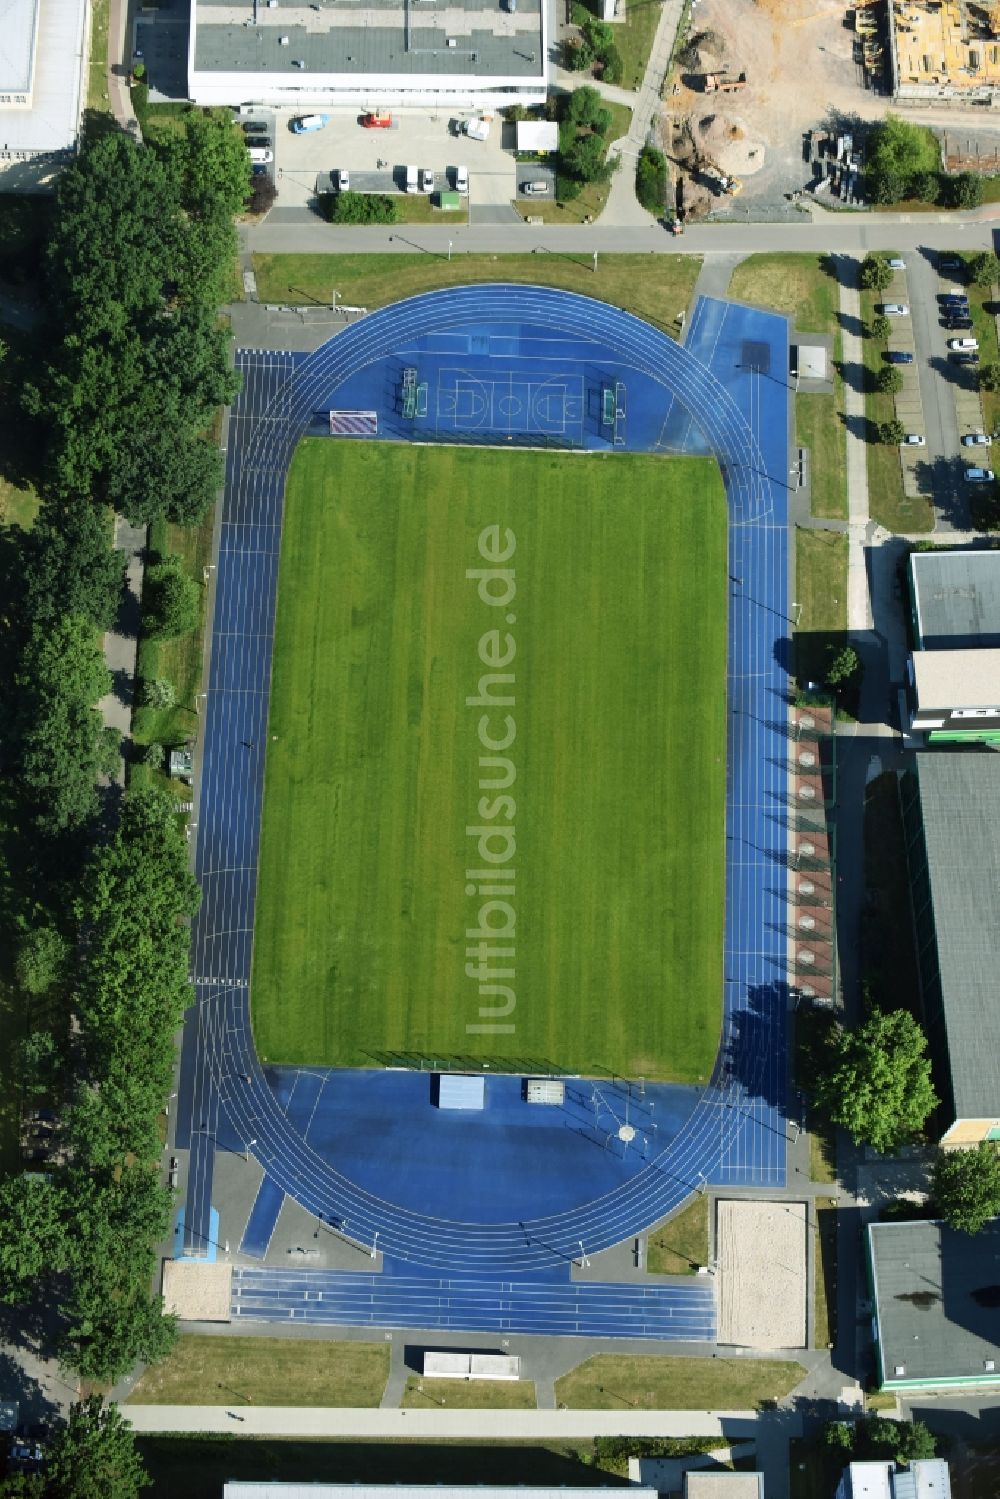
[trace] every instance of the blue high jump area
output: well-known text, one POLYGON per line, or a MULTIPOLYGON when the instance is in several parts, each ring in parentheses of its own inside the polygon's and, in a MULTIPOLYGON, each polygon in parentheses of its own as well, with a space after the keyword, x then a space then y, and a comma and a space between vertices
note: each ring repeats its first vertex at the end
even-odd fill
POLYGON ((699 301, 685 346, 604 303, 542 288, 490 286, 427 294, 365 318, 306 359, 258 351, 237 357, 245 382, 230 423, 195 866, 205 896, 192 933, 196 1002, 186 1023, 177 1143, 191 1152, 182 1252, 210 1253, 213 1160, 216 1146, 242 1149, 251 1138, 267 1176, 248 1225, 246 1253, 260 1256, 286 1193, 322 1220, 383 1254, 381 1274, 361 1277, 259 1268, 245 1271, 234 1289, 234 1314, 271 1319, 338 1320, 402 1326, 501 1327, 643 1337, 714 1337, 714 1300, 705 1285, 611 1287, 571 1281, 572 1263, 657 1223, 701 1184, 781 1186, 785 1175, 787 760, 785 676, 788 601, 787 509, 789 457, 788 328, 784 318, 720 301, 699 301), (379 437, 712 453, 721 465, 729 506, 727 863, 724 1026, 716 1068, 705 1090, 645 1089, 646 1116, 628 1085, 609 1090, 603 1115, 582 1080, 566 1080, 571 1106, 529 1126, 516 1115, 548 1113, 514 1097, 521 1080, 489 1077, 483 1114, 463 1115, 454 1141, 429 1100, 427 1074, 383 1073, 369 1079, 380 1114, 406 1126, 368 1140, 358 1110, 366 1074, 262 1068, 253 1049, 248 993, 281 512, 286 469, 301 434, 326 429, 331 410, 376 411, 379 437), (475 1191, 459 1196, 448 1159, 458 1139, 490 1161, 475 1191), (642 1140, 620 1151, 609 1122, 628 1107, 642 1140), (411 1155, 440 1153, 446 1168, 410 1175, 411 1155), (620 391, 624 418, 613 433, 620 391))

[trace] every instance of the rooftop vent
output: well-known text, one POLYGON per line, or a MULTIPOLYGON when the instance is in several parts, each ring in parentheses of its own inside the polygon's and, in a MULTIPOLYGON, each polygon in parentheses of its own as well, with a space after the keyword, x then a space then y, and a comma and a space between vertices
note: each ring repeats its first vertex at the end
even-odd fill
POLYGON ((906 1366, 903 1364, 896 1364, 893 1370, 894 1377, 899 1378, 904 1377, 906 1373, 906 1366))
POLYGON ((984 1362, 984 1370, 991 1373, 995 1372, 996 1364, 994 1359, 986 1359, 984 1362))

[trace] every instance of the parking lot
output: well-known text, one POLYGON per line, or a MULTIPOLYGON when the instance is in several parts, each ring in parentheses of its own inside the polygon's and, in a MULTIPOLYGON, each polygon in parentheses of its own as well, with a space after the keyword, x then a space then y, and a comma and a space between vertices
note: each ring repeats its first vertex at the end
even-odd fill
POLYGON ((405 192, 406 166, 433 170, 436 191, 453 189, 458 165, 468 169, 470 220, 475 223, 512 222, 515 218, 511 203, 517 192, 516 165, 512 155, 501 148, 502 122, 494 118, 487 141, 479 141, 454 132, 457 121, 473 117, 471 112, 449 115, 393 109, 391 129, 364 128, 359 110, 331 112, 324 129, 297 135, 290 126, 295 116, 286 112, 255 111, 250 117, 268 122, 281 208, 303 208, 314 202, 317 193, 333 190, 332 174, 347 168, 352 189, 367 192, 405 192))

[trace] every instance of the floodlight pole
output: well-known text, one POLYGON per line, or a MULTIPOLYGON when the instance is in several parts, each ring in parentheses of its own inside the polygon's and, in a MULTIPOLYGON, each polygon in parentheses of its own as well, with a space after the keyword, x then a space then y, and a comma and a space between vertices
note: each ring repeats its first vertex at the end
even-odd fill
POLYGON ((581 1268, 589 1268, 591 1264, 590 1260, 586 1254, 582 1240, 578 1241, 581 1254, 581 1268))
POLYGON ((451 262, 452 255, 453 241, 449 238, 448 245, 448 261, 451 262))
POLYGON ((598 267, 598 255, 599 253, 596 249, 593 253, 593 270, 596 275, 598 267))
POLYGON ((244 1151, 245 1159, 249 1164, 250 1158, 250 1149, 257 1144, 257 1139, 250 1139, 247 1143, 245 1153, 244 1151))
POLYGON ((800 603, 793 601, 791 606, 796 612, 793 623, 796 628, 798 627, 801 616, 803 605, 800 603))
POLYGON ((332 291, 332 311, 336 313, 337 307, 337 302, 338 292, 335 287, 332 291))
POLYGON ((377 1256, 377 1243, 379 1235, 379 1231, 375 1229, 373 1242, 370 1254, 371 1259, 375 1260, 377 1256))

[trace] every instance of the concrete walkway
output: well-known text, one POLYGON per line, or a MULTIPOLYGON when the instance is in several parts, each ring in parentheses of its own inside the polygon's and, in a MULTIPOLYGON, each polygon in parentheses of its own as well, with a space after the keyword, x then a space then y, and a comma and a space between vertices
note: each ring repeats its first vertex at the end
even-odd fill
POLYGON ((131 40, 129 20, 129 0, 110 0, 108 39, 107 75, 109 100, 112 112, 120 127, 135 136, 139 136, 139 123, 133 109, 128 84, 128 76, 131 59, 131 40))
POLYGON ((124 1405, 121 1410, 137 1432, 217 1432, 243 1436, 398 1438, 547 1440, 589 1438, 602 1435, 675 1436, 716 1436, 727 1439, 758 1438, 760 1425, 775 1419, 786 1437, 800 1434, 801 1418, 785 1411, 759 1417, 757 1412, 505 1410, 414 1409, 410 1410, 276 1407, 171 1405, 124 1405))
MULTIPOLYGON (((633 111, 631 124, 627 135, 611 145, 609 156, 618 158, 619 165, 612 180, 608 200, 598 222, 605 226, 635 226, 662 232, 655 216, 643 209, 635 197, 635 169, 638 155, 648 139, 659 148, 661 144, 658 128, 662 90, 669 68, 676 35, 683 11, 683 0, 663 0, 662 10, 641 87, 637 94, 625 96, 633 111)), ((615 98, 623 91, 614 90, 615 98)))
POLYGON ((873 627, 865 560, 865 546, 870 518, 867 476, 866 422, 863 383, 864 359, 863 354, 859 263, 854 257, 840 256, 838 260, 839 300, 842 334, 843 365, 847 374, 844 389, 846 427, 849 516, 848 631, 854 633, 868 631, 873 627))

